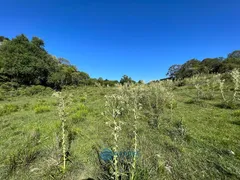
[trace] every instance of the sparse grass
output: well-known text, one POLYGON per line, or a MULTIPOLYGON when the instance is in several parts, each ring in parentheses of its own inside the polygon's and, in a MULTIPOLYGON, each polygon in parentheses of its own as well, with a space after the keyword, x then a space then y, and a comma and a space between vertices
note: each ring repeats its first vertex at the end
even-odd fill
MULTIPOLYGON (((148 111, 143 107, 143 112, 137 120, 137 129, 133 128, 134 119, 125 119, 127 123, 122 125, 117 144, 119 151, 127 151, 133 147, 133 139, 137 137, 137 148, 139 154, 136 158, 134 174, 135 180, 168 179, 240 179, 240 133, 239 110, 219 107, 222 102, 222 97, 220 90, 214 90, 214 99, 202 99, 196 101, 197 90, 187 85, 173 88, 174 100, 171 107, 171 101, 167 101, 158 94, 149 94, 154 98, 147 101, 148 111), (161 113, 157 122, 157 128, 152 128, 149 124, 150 117, 155 117, 154 113, 149 115, 149 111, 156 113, 161 113), (153 104, 157 102, 160 109, 156 110, 153 104), (166 102, 163 108, 161 102, 166 102), (134 129, 137 135, 136 137, 134 133, 134 129)), ((118 93, 118 88, 112 88, 98 87, 80 87, 67 89, 63 93, 74 94, 73 103, 69 112, 73 110, 76 115, 77 122, 69 120, 66 124, 66 149, 69 153, 66 163, 66 170, 64 175, 61 171, 62 155, 60 143, 61 125, 58 115, 56 99, 50 93, 31 95, 31 99, 27 96, 18 96, 4 99, 0 102, 0 106, 5 110, 0 119, 0 148, 1 152, 0 163, 0 179, 85 179, 90 178, 101 179, 106 164, 100 165, 98 155, 102 149, 114 146, 110 128, 105 124, 107 120, 101 113, 104 109, 105 103, 104 95, 110 95, 118 93), (51 111, 35 113, 34 107, 37 103, 43 106, 50 106, 51 111), (83 117, 88 120, 79 120, 83 117), (83 113, 87 107, 87 113, 83 113), (78 110, 82 113, 77 114, 78 110)), ((231 96, 232 92, 225 92, 225 94, 231 96)), ((124 167, 131 167, 123 163, 124 167)))

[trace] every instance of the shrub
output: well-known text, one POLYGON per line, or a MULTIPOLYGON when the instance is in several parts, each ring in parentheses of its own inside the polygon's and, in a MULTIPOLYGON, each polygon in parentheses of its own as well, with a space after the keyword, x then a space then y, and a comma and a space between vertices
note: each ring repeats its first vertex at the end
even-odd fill
POLYGON ((184 125, 182 120, 177 120, 177 121, 173 123, 173 127, 172 128, 167 130, 167 133, 171 139, 175 141, 180 140, 184 140, 187 136, 186 132, 186 128, 185 125, 184 125))
POLYGON ((19 87, 19 84, 14 82, 6 82, 8 83, 3 83, 0 88, 0 99, 4 100, 3 99, 5 95, 5 97, 8 96, 13 96, 11 97, 16 96, 18 95, 18 91, 15 90, 19 87))
POLYGON ((34 107, 35 114, 36 113, 41 113, 50 111, 50 106, 47 104, 46 100, 42 99, 39 99, 38 102, 34 107))
POLYGON ((0 116, 4 115, 5 114, 9 114, 13 112, 17 112, 19 108, 19 106, 14 104, 5 104, 4 106, 0 107, 0 116))
POLYGON ((186 85, 186 81, 184 80, 175 80, 174 82, 175 86, 179 87, 184 86, 186 85))
POLYGON ((174 109, 177 108, 177 104, 178 105, 176 100, 173 99, 172 101, 168 102, 167 102, 166 106, 168 109, 172 109, 170 108, 174 109))
POLYGON ((14 89, 17 89, 20 85, 18 83, 14 82, 7 82, 3 84, 2 83, 1 88, 6 91, 10 91, 14 89))
POLYGON ((18 105, 12 104, 9 104, 5 105, 6 112, 8 113, 15 112, 19 109, 18 105))
POLYGON ((240 110, 235 110, 232 115, 236 117, 240 117, 240 110))
POLYGON ((238 98, 238 96, 239 92, 238 92, 240 88, 240 73, 238 69, 234 69, 231 73, 232 78, 234 83, 234 88, 233 101, 235 102, 238 98))
POLYGON ((22 105, 22 109, 27 110, 31 109, 30 108, 30 103, 26 103, 22 105))
POLYGON ((51 105, 56 106, 58 105, 58 102, 56 101, 51 101, 51 105))
POLYGON ((70 117, 75 123, 80 122, 85 120, 88 113, 88 111, 87 107, 83 104, 78 104, 72 111, 72 115, 70 117))
POLYGON ((45 89, 45 87, 43 86, 38 85, 36 86, 32 86, 28 88, 28 90, 31 95, 38 94, 44 91, 45 89))
POLYGON ((35 113, 39 113, 48 112, 50 111, 50 106, 44 105, 36 105, 34 108, 35 113))
POLYGON ((82 97, 80 97, 80 102, 86 102, 87 98, 84 96, 82 97))
POLYGON ((232 83, 232 77, 230 73, 223 73, 221 76, 221 80, 226 80, 228 82, 232 83))
POLYGON ((41 95, 47 94, 51 94, 53 90, 51 88, 42 86, 40 85, 35 85, 37 86, 32 86, 23 88, 19 88, 20 93, 18 94, 29 96, 37 94, 43 94, 41 95))
POLYGON ((163 114, 166 107, 169 106, 170 108, 171 104, 176 106, 176 105, 171 103, 173 102, 173 95, 171 91, 166 88, 160 83, 154 83, 149 86, 144 88, 144 92, 141 93, 143 93, 140 102, 143 106, 145 113, 149 118, 154 120, 154 121, 158 122, 161 114, 163 114))
POLYGON ((37 102, 38 104, 47 105, 47 101, 44 99, 38 99, 37 102))
POLYGON ((49 87, 46 87, 44 93, 47 94, 52 94, 53 93, 53 89, 49 87))
POLYGON ((73 99, 74 104, 75 103, 79 102, 79 101, 83 103, 86 102, 87 98, 86 96, 83 96, 79 97, 75 98, 77 99, 73 99))

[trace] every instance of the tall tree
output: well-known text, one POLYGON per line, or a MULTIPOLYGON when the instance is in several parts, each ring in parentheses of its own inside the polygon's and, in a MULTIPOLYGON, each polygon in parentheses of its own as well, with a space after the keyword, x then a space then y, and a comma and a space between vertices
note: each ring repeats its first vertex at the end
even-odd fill
POLYGON ((196 59, 192 59, 183 64, 177 74, 177 78, 183 78, 190 77, 196 74, 200 73, 200 69, 201 61, 200 61, 196 59))
POLYGON ((167 74, 165 74, 171 78, 175 78, 177 75, 177 74, 181 68, 182 66, 183 65, 174 64, 176 65, 172 65, 168 70, 167 74))
POLYGON ((121 84, 130 83, 135 83, 134 79, 133 81, 132 78, 126 75, 123 75, 123 76, 120 81, 121 84))
POLYGON ((201 66, 201 73, 216 73, 218 72, 222 62, 222 59, 218 58, 207 58, 203 60, 202 59, 201 66))
POLYGON ((29 41, 27 37, 23 34, 14 38, 10 41, 8 41, 0 46, 0 56, 1 74, 6 76, 12 79, 16 79, 19 83, 28 84, 46 84, 47 79, 50 71, 54 63, 51 56, 44 49, 29 41))
POLYGON ((37 37, 33 37, 31 41, 33 44, 40 48, 44 48, 44 41, 41 39, 37 37))
POLYGON ((236 50, 228 54, 228 58, 240 58, 240 50, 236 50))

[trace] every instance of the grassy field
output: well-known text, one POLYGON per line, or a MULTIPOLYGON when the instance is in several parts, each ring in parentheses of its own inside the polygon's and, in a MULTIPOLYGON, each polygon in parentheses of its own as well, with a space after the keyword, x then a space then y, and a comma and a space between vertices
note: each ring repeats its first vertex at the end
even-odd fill
MULTIPOLYGON (((70 105, 66 104, 66 149, 67 153, 65 173, 62 169, 63 160, 62 149, 62 138, 61 122, 58 109, 59 105, 58 98, 51 96, 53 92, 49 91, 32 95, 20 95, 10 96, 10 93, 4 96, 0 102, 1 107, 0 112, 0 153, 0 179, 100 179, 109 179, 116 170, 116 166, 102 161, 99 155, 104 148, 114 149, 116 142, 113 137, 113 126, 109 126, 105 123, 112 120, 104 111, 109 110, 105 103, 112 94, 121 94, 117 87, 78 87, 65 89, 62 93, 67 95, 72 94, 69 99, 70 105)), ((138 112, 139 117, 134 120, 134 111, 120 112, 117 121, 124 121, 118 132, 117 146, 118 151, 125 152, 134 149, 134 144, 138 144, 136 148, 139 153, 136 157, 136 164, 133 169, 134 159, 118 158, 118 170, 122 179, 129 179, 128 173, 134 171, 134 179, 236 179, 240 179, 240 112, 238 104, 233 108, 228 108, 222 105, 221 92, 217 90, 213 99, 196 99, 197 89, 191 86, 174 86, 170 95, 174 95, 173 102, 164 106, 147 108, 147 104, 142 103, 142 107, 138 112), (137 123, 135 129, 134 123, 137 123)), ((151 96, 155 91, 149 91, 149 102, 157 102, 156 99, 165 97, 156 90, 156 96, 151 96)), ((129 104, 133 103, 130 98, 129 104)))

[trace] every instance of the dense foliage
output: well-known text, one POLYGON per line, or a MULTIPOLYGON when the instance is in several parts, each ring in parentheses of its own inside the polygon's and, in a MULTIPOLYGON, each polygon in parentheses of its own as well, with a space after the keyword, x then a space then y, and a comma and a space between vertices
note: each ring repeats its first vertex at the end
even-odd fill
POLYGON ((206 58, 201 61, 196 59, 192 59, 186 62, 182 65, 178 65, 176 64, 171 66, 168 71, 167 76, 168 76, 172 78, 184 79, 182 78, 192 77, 193 75, 200 74, 207 74, 220 73, 224 73, 229 72, 236 68, 240 68, 240 50, 236 50, 229 54, 228 54, 227 58, 217 57, 219 58, 206 58))
POLYGON ((12 82, 16 83, 20 85, 39 85, 48 86, 54 88, 60 88, 65 85, 94 85, 97 81, 102 85, 107 85, 112 86, 118 81, 112 81, 99 79, 99 80, 90 78, 90 77, 87 73, 79 71, 76 67, 70 64, 69 61, 63 58, 58 58, 49 54, 44 47, 44 41, 37 37, 33 37, 30 41, 24 34, 17 36, 11 40, 3 36, 0 36, 0 82, 12 82))
POLYGON ((135 81, 131 79, 132 78, 126 75, 123 75, 123 76, 120 81, 121 84, 130 83, 135 83, 135 81))

